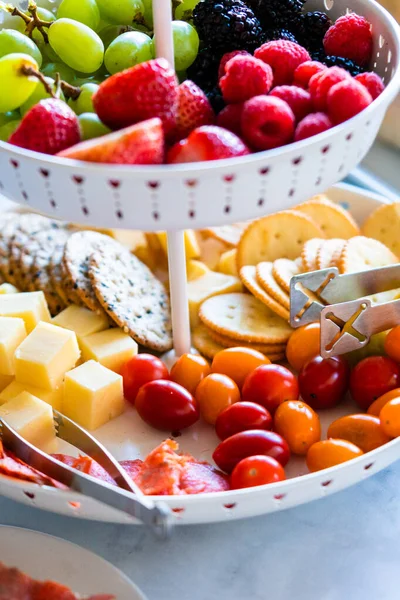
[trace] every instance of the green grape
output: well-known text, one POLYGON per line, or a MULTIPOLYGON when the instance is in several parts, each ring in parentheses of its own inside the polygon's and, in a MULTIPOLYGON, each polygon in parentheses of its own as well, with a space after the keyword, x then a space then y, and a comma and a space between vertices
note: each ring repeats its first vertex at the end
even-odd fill
POLYGON ((98 33, 103 42, 106 51, 109 46, 116 38, 122 34, 127 32, 128 27, 124 25, 108 25, 101 29, 98 33))
POLYGON ((144 9, 143 14, 145 25, 151 29, 153 28, 153 13, 152 0, 142 0, 144 9))
POLYGON ((100 14, 100 20, 96 30, 98 33, 104 29, 106 27, 110 25, 110 23, 102 18, 100 14))
POLYGON ((1 85, 0 104, 0 113, 8 112, 20 107, 32 93, 39 82, 35 77, 22 74, 22 67, 29 67, 37 71, 39 70, 37 62, 30 55, 19 53, 12 53, 0 58, 0 81, 1 85))
POLYGON ((92 98, 95 92, 99 89, 99 85, 90 82, 88 83, 84 83, 81 87, 80 85, 81 92, 76 100, 69 99, 68 104, 77 115, 84 113, 90 113, 95 112, 93 104, 92 98))
POLYGON ((16 30, 10 29, 4 29, 0 31, 0 58, 11 53, 21 53, 29 55, 33 57, 40 67, 42 63, 42 56, 40 51, 36 44, 28 37, 16 30))
POLYGON ((96 32, 100 22, 100 12, 96 2, 96 0, 62 0, 57 12, 57 18, 70 18, 80 22, 86 25, 96 32))
MULTIPOLYGON (((185 71, 194 61, 198 53, 199 43, 199 38, 196 29, 188 23, 184 21, 173 21, 172 25, 174 48, 174 58, 176 71, 185 71)), ((155 37, 153 39, 154 47, 156 47, 155 42, 156 42, 155 37)))
POLYGON ((82 113, 78 118, 80 125, 81 129, 82 139, 85 140, 100 137, 111 132, 111 130, 101 122, 98 116, 94 113, 90 112, 91 113, 82 113))
MULTIPOLYGON (((33 92, 25 102, 21 105, 20 109, 20 113, 23 117, 28 110, 44 99, 52 97, 45 89, 44 85, 39 81, 38 85, 33 92)), ((50 85, 54 92, 56 88, 55 80, 49 77, 45 77, 46 82, 50 85)), ((59 95, 60 99, 66 101, 63 93, 60 89, 60 93, 59 95)))
POLYGON ((180 71, 176 73, 176 75, 178 79, 179 83, 182 83, 188 78, 187 75, 186 71, 180 71))
POLYGON ((0 9, 0 29, 11 29, 19 31, 22 33, 24 33, 26 26, 24 22, 20 17, 16 16, 12 16, 11 14, 0 9))
POLYGON ((183 0, 177 7, 175 11, 175 19, 179 20, 183 17, 185 17, 185 13, 189 12, 190 14, 198 3, 200 1, 198 0, 183 0))
MULTIPOLYGON (((46 43, 42 34, 39 29, 34 29, 32 35, 33 39, 40 50, 42 54, 44 61, 51 62, 58 62, 59 58, 57 54, 53 50, 48 42, 46 43)), ((54 14, 48 10, 44 8, 37 8, 37 14, 41 20, 48 22, 53 22, 56 18, 54 14)), ((48 31, 45 28, 44 31, 48 31)))
POLYGON ((61 79, 73 85, 75 81, 76 77, 74 71, 68 66, 63 63, 59 62, 54 62, 46 64, 43 68, 42 72, 46 77, 50 77, 55 80, 56 74, 59 73, 61 79))
POLYGON ((122 25, 131 25, 136 17, 143 14, 144 10, 142 0, 97 0, 100 11, 101 17, 111 23, 122 25))
POLYGON ((13 120, 1 126, 0 127, 0 141, 7 142, 10 137, 21 123, 21 119, 16 119, 18 120, 13 120))
POLYGON ((92 29, 80 22, 67 18, 63 18, 54 22, 48 30, 49 41, 53 49, 68 66, 84 73, 92 73, 98 70, 103 63, 104 51, 103 43, 100 38, 92 29))
POLYGON ((0 114, 0 127, 11 121, 16 120, 20 118, 20 114, 18 110, 13 110, 15 111, 11 111, 4 113, 0 114))
POLYGON ((125 33, 116 38, 110 45, 106 51, 104 62, 109 73, 113 74, 141 63, 153 59, 153 46, 151 38, 147 35, 137 31, 125 33))

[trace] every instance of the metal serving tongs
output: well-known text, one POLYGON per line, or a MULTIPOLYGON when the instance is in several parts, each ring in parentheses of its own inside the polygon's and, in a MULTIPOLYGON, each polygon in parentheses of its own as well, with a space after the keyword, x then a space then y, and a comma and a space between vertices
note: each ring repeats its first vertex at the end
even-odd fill
POLYGON ((400 288, 400 263, 393 265, 360 272, 340 275, 337 268, 329 268, 318 271, 296 275, 290 281, 290 323, 294 328, 320 320, 321 324, 321 355, 326 358, 360 349, 367 345, 372 335, 389 329, 400 324, 400 298, 380 304, 374 304, 368 296, 400 288))
POLYGON ((118 487, 105 483, 66 465, 40 450, 28 442, 0 417, 0 438, 4 443, 5 447, 11 451, 20 459, 39 471, 74 490, 130 515, 152 528, 158 536, 164 539, 169 536, 172 526, 172 513, 167 505, 159 502, 155 503, 152 499, 144 495, 140 489, 128 475, 106 448, 84 429, 57 411, 53 409, 53 417, 58 437, 74 446, 100 464, 115 481, 118 487))

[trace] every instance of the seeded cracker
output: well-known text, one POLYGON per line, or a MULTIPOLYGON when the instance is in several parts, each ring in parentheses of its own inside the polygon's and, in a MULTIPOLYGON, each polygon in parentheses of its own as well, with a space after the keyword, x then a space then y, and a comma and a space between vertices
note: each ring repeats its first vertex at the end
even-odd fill
POLYGON ((65 243, 59 243, 53 250, 53 252, 50 258, 48 270, 52 285, 58 295, 66 306, 74 302, 69 298, 64 287, 64 283, 65 283, 62 270, 62 260, 64 252, 65 247, 65 243))
POLYGON ((12 283, 9 271, 9 245, 18 219, 20 215, 14 212, 7 212, 0 215, 0 273, 1 279, 8 283, 12 283))
POLYGON ((89 266, 89 275, 96 295, 99 302, 112 319, 138 343, 146 347, 160 352, 168 350, 172 347, 172 339, 169 298, 162 283, 157 279, 145 265, 125 248, 118 244, 105 246, 91 255, 89 266))

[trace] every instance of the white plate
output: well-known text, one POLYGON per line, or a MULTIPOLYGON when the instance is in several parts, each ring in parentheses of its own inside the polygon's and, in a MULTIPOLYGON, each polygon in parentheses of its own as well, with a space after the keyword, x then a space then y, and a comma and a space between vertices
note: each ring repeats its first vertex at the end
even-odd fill
POLYGON ((105 560, 79 546, 55 537, 34 531, 16 527, 0 526, 0 561, 10 567, 16 567, 33 578, 41 581, 52 580, 69 587, 74 592, 83 596, 98 594, 113 594, 117 600, 146 600, 144 596, 134 584, 121 572, 105 560))

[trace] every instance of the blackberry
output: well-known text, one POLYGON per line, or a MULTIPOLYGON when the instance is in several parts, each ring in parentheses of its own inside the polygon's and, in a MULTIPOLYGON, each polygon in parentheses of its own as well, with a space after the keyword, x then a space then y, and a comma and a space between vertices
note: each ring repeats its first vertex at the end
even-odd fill
POLYGON ((290 41, 295 43, 299 43, 294 34, 289 31, 290 30, 284 29, 269 29, 263 33, 263 43, 271 41, 280 40, 285 40, 290 41))
POLYGON ((317 50, 323 48, 323 40, 326 33, 333 23, 331 19, 325 13, 316 11, 314 12, 308 12, 300 15, 296 21, 294 31, 300 43, 309 50, 317 50))
POLYGON ((251 8, 246 5, 242 0, 202 0, 196 6, 193 11, 193 23, 201 40, 210 47, 216 50, 220 50, 224 53, 234 50, 245 50, 252 51, 261 45, 261 40, 262 30, 261 25, 251 8))
POLYGON ((322 50, 311 53, 312 60, 318 61, 330 67, 336 66, 342 68, 346 70, 354 77, 359 74, 366 71, 365 69, 351 60, 342 57, 334 56, 327 56, 323 50, 322 50))
POLYGON ((204 90, 210 90, 217 84, 218 78, 218 70, 221 58, 222 58, 222 53, 206 47, 200 50, 195 60, 187 70, 187 77, 204 90))
POLYGON ((256 16, 258 17, 264 29, 279 28, 287 29, 291 31, 295 21, 300 14, 303 6, 306 0, 247 0, 248 5, 252 7, 256 16))
POLYGON ((215 113, 218 114, 225 107, 225 103, 220 89, 217 84, 214 88, 205 92, 208 99, 215 113))

